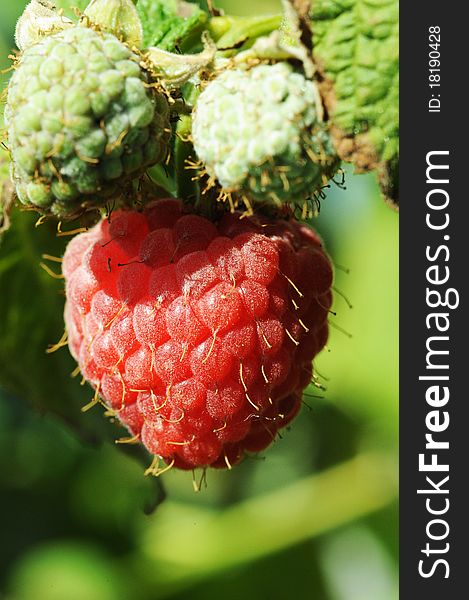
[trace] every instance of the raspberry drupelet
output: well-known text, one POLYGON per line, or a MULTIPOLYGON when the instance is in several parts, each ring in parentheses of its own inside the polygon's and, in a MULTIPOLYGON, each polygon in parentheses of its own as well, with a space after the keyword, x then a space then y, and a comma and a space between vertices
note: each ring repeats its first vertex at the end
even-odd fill
POLYGON ((151 454, 178 468, 215 467, 230 468, 248 452, 260 452, 274 440, 279 429, 286 426, 299 412, 303 391, 312 378, 312 360, 325 345, 328 335, 327 315, 331 305, 332 266, 315 231, 293 220, 272 221, 263 217, 240 218, 240 213, 225 214, 216 224, 196 214, 188 214, 179 200, 169 199, 152 202, 143 212, 118 211, 69 243, 63 262, 67 298, 65 316, 70 349, 86 379, 132 435, 138 437, 151 454))

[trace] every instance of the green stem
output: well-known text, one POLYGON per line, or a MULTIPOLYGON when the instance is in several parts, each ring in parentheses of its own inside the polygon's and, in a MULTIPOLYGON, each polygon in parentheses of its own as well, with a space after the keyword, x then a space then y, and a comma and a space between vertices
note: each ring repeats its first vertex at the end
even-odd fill
POLYGON ((240 565, 282 550, 382 509, 395 500, 397 492, 396 464, 386 454, 376 453, 363 454, 324 471, 294 482, 267 494, 248 499, 227 509, 220 511, 169 501, 159 509, 158 518, 145 525, 142 552, 150 564, 160 566, 158 578, 159 585, 188 582, 208 577, 221 570, 235 568, 240 565))
POLYGON ((218 17, 214 17, 209 21, 207 29, 212 39, 216 42, 232 27, 234 17, 224 16, 220 16, 218 17))
POLYGON ((277 14, 252 17, 238 17, 224 16, 212 18, 208 26, 208 30, 212 39, 216 42, 219 49, 228 49, 250 40, 266 35, 279 28, 283 19, 283 15, 277 14))
POLYGON ((186 115, 181 117, 176 131, 177 135, 174 154, 177 188, 177 197, 194 206, 198 200, 198 187, 193 178, 196 174, 196 172, 187 168, 187 159, 195 154, 192 143, 189 139, 191 132, 192 118, 186 115))

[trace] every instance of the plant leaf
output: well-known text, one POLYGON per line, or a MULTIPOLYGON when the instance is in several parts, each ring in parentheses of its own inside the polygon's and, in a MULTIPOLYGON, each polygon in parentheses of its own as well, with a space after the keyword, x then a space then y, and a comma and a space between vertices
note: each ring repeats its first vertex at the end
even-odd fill
POLYGON ((398 191, 397 186, 399 146, 398 141, 399 126, 398 113, 398 4, 392 0, 315 0, 312 10, 314 57, 323 78, 322 92, 332 124, 332 131, 338 152, 343 160, 354 163, 358 171, 377 170, 383 193, 394 204, 398 205, 398 191))
POLYGON ((179 49, 184 52, 189 50, 200 42, 200 35, 208 20, 208 15, 196 4, 179 0, 138 0, 137 9, 142 22, 145 47, 156 46, 164 50, 173 51, 179 49))
POLYGON ((36 214, 14 210, 12 217, 12 226, 4 235, 0 249, 0 308, 2 316, 0 323, 0 385, 33 404, 42 411, 52 411, 71 421, 84 420, 79 410, 90 398, 92 391, 69 376, 76 366, 66 347, 52 354, 45 354, 48 346, 59 340, 64 330, 63 319, 64 298, 63 291, 63 281, 54 279, 40 267, 40 263, 47 263, 51 270, 60 274, 60 264, 42 259, 42 253, 59 258, 63 255, 67 238, 57 238, 54 223, 46 223, 35 229, 36 214))

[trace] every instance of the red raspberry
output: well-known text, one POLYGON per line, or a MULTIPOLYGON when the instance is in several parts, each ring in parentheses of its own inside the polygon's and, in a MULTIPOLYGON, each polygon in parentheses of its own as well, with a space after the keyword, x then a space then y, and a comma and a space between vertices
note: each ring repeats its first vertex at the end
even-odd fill
POLYGON ((70 242, 63 260, 67 300, 65 316, 70 348, 83 374, 132 434, 138 436, 150 453, 184 470, 202 466, 228 467, 240 460, 245 451, 258 452, 274 441, 278 429, 288 424, 300 410, 302 392, 311 379, 313 358, 325 346, 328 330, 327 317, 331 302, 332 267, 315 232, 293 220, 276 222, 254 217, 241 219, 239 214, 227 214, 216 224, 196 215, 185 213, 180 200, 160 200, 149 205, 144 213, 120 211, 70 242))

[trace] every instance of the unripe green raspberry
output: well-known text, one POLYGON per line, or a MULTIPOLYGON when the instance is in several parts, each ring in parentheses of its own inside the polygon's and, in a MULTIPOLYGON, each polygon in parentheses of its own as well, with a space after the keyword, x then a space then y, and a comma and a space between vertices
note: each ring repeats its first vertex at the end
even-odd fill
POLYGON ((24 51, 9 86, 5 116, 8 132, 8 143, 13 163, 13 178, 20 201, 41 211, 63 217, 74 216, 91 207, 99 206, 118 193, 126 182, 138 176, 149 166, 166 158, 170 131, 168 102, 164 94, 149 86, 149 76, 140 66, 140 57, 111 34, 97 32, 89 28, 77 26, 49 36, 24 51))
POLYGON ((254 201, 279 207, 286 203, 299 204, 324 185, 337 169, 338 161, 328 134, 316 111, 317 94, 314 83, 295 71, 287 62, 271 65, 260 65, 247 70, 227 70, 209 84, 199 97, 193 115, 192 135, 196 152, 210 176, 216 178, 224 190, 231 192, 241 192, 254 201))

